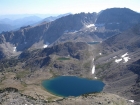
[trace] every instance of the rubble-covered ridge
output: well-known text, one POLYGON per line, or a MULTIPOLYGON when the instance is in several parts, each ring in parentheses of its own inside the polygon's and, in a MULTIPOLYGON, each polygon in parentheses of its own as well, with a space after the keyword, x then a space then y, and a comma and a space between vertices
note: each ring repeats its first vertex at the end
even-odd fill
POLYGON ((0 105, 12 105, 10 104, 19 105, 64 105, 62 104, 67 105, 65 104, 69 105, 73 104, 72 105, 76 103, 76 104, 93 105, 93 104, 96 105, 102 104, 103 105, 110 104, 117 105, 115 104, 124 105, 132 105, 134 104, 130 101, 126 99, 113 94, 105 93, 86 94, 78 97, 72 97, 62 98, 58 100, 51 100, 53 101, 47 100, 42 100, 39 95, 37 98, 35 98, 25 95, 21 94, 17 89, 11 88, 7 88, 3 90, 0 90, 0 105))

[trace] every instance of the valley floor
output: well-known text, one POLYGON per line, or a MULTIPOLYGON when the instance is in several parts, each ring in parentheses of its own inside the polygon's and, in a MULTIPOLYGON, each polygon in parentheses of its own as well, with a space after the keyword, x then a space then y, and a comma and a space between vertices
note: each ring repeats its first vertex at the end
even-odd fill
POLYGON ((41 81, 44 79, 51 78, 51 73, 42 71, 43 72, 37 72, 29 79, 28 77, 28 80, 24 79, 21 81, 14 79, 15 75, 15 74, 10 72, 8 73, 3 74, 1 73, 0 77, 3 79, 0 85, 1 89, 7 88, 10 87, 13 89, 9 90, 0 91, 0 105, 12 105, 10 104, 17 105, 75 105, 73 104, 78 105, 132 105, 134 104, 128 101, 128 100, 117 95, 103 92, 102 93, 88 94, 77 97, 74 97, 64 98, 53 95, 44 90, 42 86, 41 85, 41 81), (14 91, 14 89, 18 89, 20 91, 14 91), (6 78, 3 78, 4 76, 6 78))

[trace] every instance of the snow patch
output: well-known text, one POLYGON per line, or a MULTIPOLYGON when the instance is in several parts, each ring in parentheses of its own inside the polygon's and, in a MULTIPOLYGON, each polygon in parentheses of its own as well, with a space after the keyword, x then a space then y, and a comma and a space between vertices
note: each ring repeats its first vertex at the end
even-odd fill
POLYGON ((90 24, 86 26, 87 28, 94 27, 96 25, 92 24, 90 24))
POLYGON ((133 103, 134 103, 134 100, 128 100, 133 103))
MULTIPOLYGON (((125 63, 129 61, 129 59, 132 59, 128 56, 128 52, 126 52, 126 53, 122 55, 120 59, 116 59, 115 62, 118 63, 123 60, 124 62, 122 63, 125 63)), ((115 57, 117 56, 113 57, 113 58, 117 58, 115 57)))
POLYGON ((99 53, 99 55, 102 55, 102 53, 99 53))
POLYGON ((97 30, 97 27, 95 27, 95 30, 97 30))
POLYGON ((119 59, 116 59, 115 62, 118 63, 123 60, 121 59, 123 58, 119 59))
POLYGON ((94 78, 97 79, 97 77, 94 78))
POLYGON ((47 41, 46 44, 43 45, 43 48, 47 48, 49 44, 47 41))
POLYGON ((16 47, 13 47, 13 52, 17 51, 16 50, 16 47))
POLYGON ((96 73, 95 72, 95 65, 93 65, 92 70, 92 74, 96 73))
POLYGON ((49 46, 47 45, 43 45, 43 48, 47 48, 49 46))
POLYGON ((27 44, 27 42, 24 42, 24 44, 27 44))
POLYGON ((126 57, 123 58, 124 62, 123 63, 129 62, 127 61, 130 59, 132 58, 126 57))
POLYGON ((128 51, 127 53, 123 54, 121 57, 123 58, 128 55, 128 51))

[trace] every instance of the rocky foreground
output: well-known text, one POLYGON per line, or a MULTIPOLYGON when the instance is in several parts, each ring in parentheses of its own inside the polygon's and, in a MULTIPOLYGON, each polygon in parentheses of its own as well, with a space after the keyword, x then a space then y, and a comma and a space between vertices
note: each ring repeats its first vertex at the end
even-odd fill
POLYGON ((35 98, 25 95, 21 94, 17 89, 11 88, 6 88, 5 90, 1 90, 0 93, 1 93, 0 96, 0 105, 133 105, 133 103, 128 100, 125 99, 117 95, 108 93, 99 93, 84 95, 77 97, 62 98, 58 100, 54 100, 50 101, 52 99, 48 100, 42 100, 38 94, 38 98, 35 99, 35 98))

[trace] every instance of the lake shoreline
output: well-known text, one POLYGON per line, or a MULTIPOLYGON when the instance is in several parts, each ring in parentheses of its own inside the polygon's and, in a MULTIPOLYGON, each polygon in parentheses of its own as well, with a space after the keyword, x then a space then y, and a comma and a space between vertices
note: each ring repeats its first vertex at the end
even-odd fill
POLYGON ((52 77, 46 80, 44 80, 42 81, 42 87, 43 87, 43 89, 45 89, 48 92, 59 97, 69 97, 69 95, 68 95, 69 93, 67 93, 69 91, 73 92, 74 91, 74 93, 73 94, 76 94, 76 95, 71 95, 72 93, 70 94, 70 96, 74 96, 74 97, 80 96, 84 94, 95 93, 97 92, 98 93, 98 92, 102 92, 103 91, 103 88, 105 85, 102 81, 99 80, 92 80, 87 78, 76 77, 76 76, 57 76, 57 77, 52 77), (58 79, 59 80, 60 79, 60 81, 59 81, 60 83, 63 82, 62 84, 58 84, 57 82, 56 83, 57 83, 56 85, 53 85, 50 89, 50 86, 49 85, 51 84, 51 81, 58 81, 54 79, 58 79), (69 83, 66 82, 69 81, 70 83, 73 83, 75 80, 77 83, 74 83, 75 86, 77 86, 80 85, 81 87, 78 87, 78 90, 77 87, 76 87, 76 89, 75 89, 75 87, 72 86, 72 87, 70 87, 71 85, 69 85, 69 83), (66 88, 60 87, 58 85, 62 85, 63 84, 64 85, 66 84, 66 85, 69 85, 69 87, 66 86, 66 88), (95 82, 96 83, 96 85, 101 85, 102 87, 97 87, 97 86, 94 86, 94 83, 91 82, 95 82), (57 89, 57 88, 60 88, 60 90, 56 92, 53 92, 57 90, 52 90, 53 88, 57 89), (78 91, 79 89, 83 89, 83 90, 80 90, 80 92, 78 93, 77 91, 75 91, 77 89, 78 91), (77 83, 81 82, 82 83, 81 81, 83 81, 83 84, 79 84, 77 85, 77 83), (95 89, 97 89, 97 91, 91 89, 95 87, 95 89), (89 88, 88 91, 84 93, 83 92, 87 90, 87 88, 89 88), (63 95, 59 94, 59 91, 63 93, 63 95), (63 80, 63 78, 68 79, 68 80, 63 80), (63 88, 64 90, 62 91, 61 88, 63 88), (74 89, 74 90, 69 90, 69 89, 74 89), (88 87, 85 86, 83 85, 87 85, 88 87), (65 89, 69 88, 68 90, 65 89), (45 82, 46 82, 46 85, 45 85, 45 82), (46 87, 49 87, 49 88, 46 88, 46 87), (66 91, 63 93, 63 91, 66 91), (80 94, 80 92, 82 93, 80 94), (79 94, 79 95, 77 95, 77 94, 79 94), (57 88, 54 87, 57 87, 57 88), (60 82, 60 81, 62 81, 60 82), (91 87, 92 86, 92 88, 91 87), (72 80, 71 79, 72 79, 72 80), (66 94, 65 93, 66 93, 66 94))

